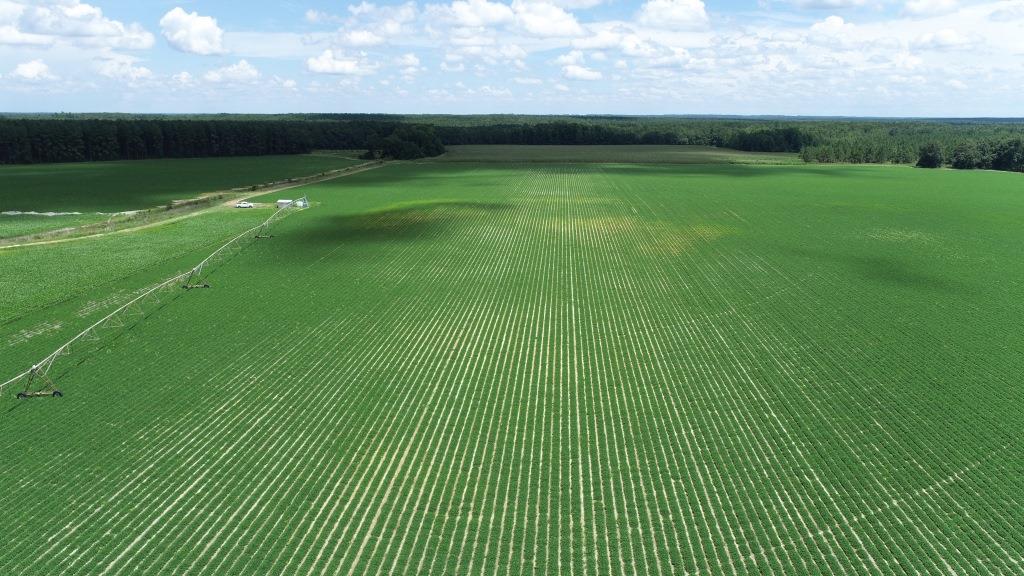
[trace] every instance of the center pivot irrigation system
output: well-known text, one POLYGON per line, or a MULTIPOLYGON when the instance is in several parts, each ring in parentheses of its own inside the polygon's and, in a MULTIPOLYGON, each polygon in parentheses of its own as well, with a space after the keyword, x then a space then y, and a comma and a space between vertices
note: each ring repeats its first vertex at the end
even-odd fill
POLYGON ((210 284, 206 280, 208 271, 245 248, 254 240, 273 237, 269 234, 270 226, 297 209, 310 206, 306 196, 279 207, 269 218, 227 241, 192 268, 145 289, 130 300, 77 334, 27 370, 0 384, 0 394, 9 386, 23 383, 17 395, 19 399, 38 397, 59 397, 63 395, 50 375, 58 361, 83 348, 95 347, 101 340, 101 330, 123 328, 132 318, 145 316, 147 310, 167 299, 181 294, 180 289, 209 288, 210 284))

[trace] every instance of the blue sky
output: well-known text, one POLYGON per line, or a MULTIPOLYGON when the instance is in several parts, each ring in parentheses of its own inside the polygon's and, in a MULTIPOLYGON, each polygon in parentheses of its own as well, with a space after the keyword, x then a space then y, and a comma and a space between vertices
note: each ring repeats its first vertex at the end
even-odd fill
POLYGON ((492 0, 343 2, 323 0, 190 0, 0 0, 0 111, 534 113, 867 115, 872 116, 1024 116, 1024 0, 642 0, 492 0))

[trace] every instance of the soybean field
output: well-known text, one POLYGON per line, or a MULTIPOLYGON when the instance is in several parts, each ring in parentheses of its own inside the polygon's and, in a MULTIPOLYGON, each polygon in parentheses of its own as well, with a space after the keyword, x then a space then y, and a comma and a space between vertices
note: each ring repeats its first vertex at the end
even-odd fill
POLYGON ((798 165, 802 163, 797 154, 745 152, 716 147, 688 145, 465 145, 448 146, 446 154, 438 160, 445 162, 496 163, 611 163, 648 164, 739 164, 798 165))
MULTIPOLYGON (((126 325, 56 377, 65 397, 16 400, 9 389, 0 397, 2 533, 0 574, 809 574, 1024 573, 1024 289, 1024 187, 1018 174, 865 166, 477 162, 400 163, 301 188, 312 203, 209 273, 210 289, 182 290, 126 325)), ((220 228, 228 238, 255 217, 213 214, 187 225, 205 238, 190 244, 162 239, 185 229, 158 227, 137 238, 174 249, 133 252, 130 266, 111 256, 77 277, 91 288, 52 294, 43 304, 9 297, 0 342, 0 381, 51 349, 71 329, 112 308, 124 296, 200 259, 220 228)), ((26 290, 61 279, 61 261, 54 260, 45 279, 25 274, 26 290)), ((72 253, 111 250, 110 239, 86 239, 72 253)))
POLYGON ((0 165, 0 239, 105 222, 114 214, 170 205, 176 201, 232 189, 263 185, 350 167, 363 162, 355 158, 359 151, 281 156, 170 159, 28 165, 0 165))

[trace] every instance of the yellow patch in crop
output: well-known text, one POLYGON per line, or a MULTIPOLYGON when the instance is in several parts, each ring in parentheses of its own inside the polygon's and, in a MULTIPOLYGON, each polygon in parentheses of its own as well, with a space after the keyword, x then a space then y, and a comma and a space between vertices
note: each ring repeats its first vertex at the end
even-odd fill
POLYGON ((893 228, 881 228, 870 231, 867 236, 872 239, 891 242, 908 242, 924 244, 928 244, 937 242, 934 236, 924 232, 913 230, 893 228))
POLYGON ((549 218, 543 219, 543 227, 550 233, 568 237, 578 242, 590 244, 611 244, 619 247, 634 246, 637 252, 653 256, 669 256, 682 253, 702 244, 708 243, 735 232, 735 228, 723 225, 710 223, 685 226, 680 226, 661 220, 649 221, 630 215, 617 215, 615 216, 600 216, 549 218))
POLYGON ((654 224, 651 228, 652 241, 641 246, 644 252, 654 256, 670 256, 677 255, 690 250, 700 245, 712 242, 735 232, 735 228, 713 223, 684 226, 674 226, 666 222, 654 224))
POLYGON ((892 228, 880 228, 873 230, 866 234, 867 237, 878 241, 909 245, 921 252, 938 257, 956 260, 964 258, 966 253, 959 247, 943 241, 935 235, 915 230, 892 228))

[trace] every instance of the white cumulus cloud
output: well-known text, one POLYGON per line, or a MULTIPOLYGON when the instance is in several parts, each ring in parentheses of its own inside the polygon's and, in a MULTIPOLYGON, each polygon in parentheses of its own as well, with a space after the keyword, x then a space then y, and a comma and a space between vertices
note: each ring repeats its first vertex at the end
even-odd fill
POLYGON ((419 58, 413 53, 406 53, 394 59, 395 64, 401 67, 416 67, 420 66, 421 62, 419 58))
POLYGON ((592 8, 604 3, 604 0, 551 0, 551 3, 564 8, 571 9, 587 9, 592 8))
POLYGON ((341 20, 339 17, 329 13, 313 9, 308 9, 304 15, 307 22, 313 23, 336 22, 341 20))
POLYGON ((555 59, 555 63, 565 65, 582 64, 584 59, 583 51, 578 50, 574 50, 562 55, 555 59))
POLYGON ((481 27, 502 24, 512 21, 514 14, 512 10, 508 5, 498 2, 491 2, 487 0, 457 0, 450 5, 451 14, 459 25, 470 27, 481 27))
POLYGON ((192 74, 186 71, 182 71, 171 76, 172 82, 182 87, 187 87, 191 86, 195 84, 195 79, 192 74))
POLYGON ((910 15, 923 17, 946 13, 955 10, 958 5, 957 0, 910 0, 905 3, 904 11, 910 15))
POLYGON ((288 79, 275 75, 270 78, 268 85, 271 87, 276 87, 281 89, 286 92, 298 92, 298 83, 292 79, 288 79))
POLYGON ((378 5, 365 2, 358 5, 351 5, 347 8, 352 16, 347 22, 350 26, 359 26, 383 37, 392 37, 405 34, 410 34, 412 31, 409 25, 415 21, 418 15, 418 9, 415 2, 411 1, 398 5, 378 5))
POLYGON ((347 45, 357 47, 362 47, 375 46, 383 43, 385 39, 371 31, 367 30, 353 30, 344 33, 342 36, 342 42, 347 45))
POLYGON ((254 82, 260 78, 260 71, 244 59, 232 65, 208 71, 203 77, 207 82, 220 83, 249 83, 254 82))
POLYGON ((484 85, 480 87, 479 92, 485 96, 502 98, 511 96, 511 91, 505 88, 496 88, 488 85, 484 85))
POLYGON ((602 72, 587 68, 581 65, 571 64, 562 67, 563 76, 569 79, 590 81, 599 80, 602 78, 602 72))
POLYGON ((126 24, 106 17, 100 8, 77 0, 38 0, 26 3, 6 0, 0 2, 0 44, 43 46, 64 43, 85 47, 131 49, 146 49, 153 45, 155 37, 138 23, 126 24))
POLYGON ((499 48, 498 52, 501 57, 508 60, 521 60, 527 57, 528 53, 521 47, 515 44, 506 44, 499 48))
POLYGON ((642 24, 654 27, 675 29, 686 28, 700 28, 707 24, 708 18, 704 3, 700 0, 649 0, 642 5, 636 19, 642 24))
POLYGON ((848 23, 840 16, 832 15, 819 22, 814 23, 810 28, 813 33, 829 36, 838 36, 847 33, 853 29, 855 25, 848 23))
POLYGON ((57 40, 53 37, 47 35, 33 34, 23 32, 13 25, 4 25, 0 27, 0 45, 29 46, 50 46, 57 40))
POLYGON ((135 82, 153 77, 153 74, 151 70, 144 66, 136 65, 136 59, 128 56, 112 54, 107 57, 98 60, 95 65, 98 72, 105 77, 116 79, 129 82, 135 82))
POLYGON ((350 4, 347 8, 350 13, 357 16, 374 12, 377 10, 377 6, 374 4, 364 0, 358 4, 350 4))
POLYGON ((512 4, 516 23, 527 33, 534 36, 546 38, 566 38, 584 35, 583 29, 574 15, 555 5, 545 1, 514 0, 512 4))
POLYGON ((202 16, 195 12, 187 12, 180 7, 176 7, 164 15, 159 22, 162 33, 172 47, 183 52, 204 55, 222 54, 226 52, 223 45, 223 31, 219 26, 216 19, 208 16, 202 16))
POLYGON ((345 55, 330 49, 326 49, 319 56, 307 58, 307 69, 312 72, 327 74, 358 75, 372 74, 375 68, 368 64, 360 58, 345 55))
POLYGON ((618 47, 621 42, 626 30, 608 29, 604 28, 593 32, 590 36, 582 38, 574 39, 571 44, 576 48, 589 49, 606 49, 618 47))
POLYGON ((974 43, 971 38, 966 37, 954 29, 948 28, 937 31, 924 34, 916 38, 913 43, 916 48, 923 49, 943 50, 969 47, 974 43))
POLYGON ((824 9, 833 10, 862 7, 868 3, 868 0, 795 0, 794 4, 799 8, 815 10, 816 9, 824 9))
POLYGON ((33 81, 54 80, 58 78, 51 73, 48 65, 40 59, 30 60, 17 65, 12 72, 11 76, 25 80, 33 81))

